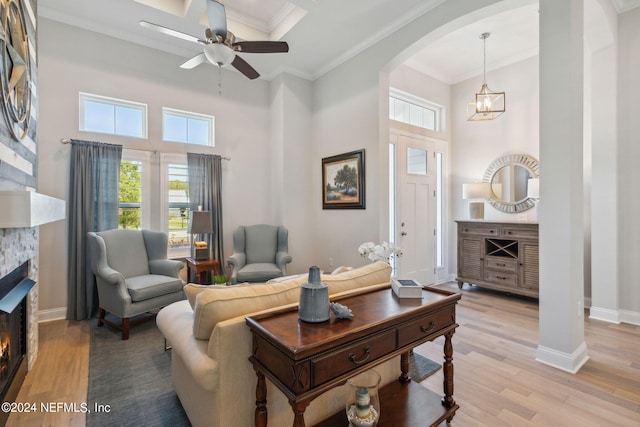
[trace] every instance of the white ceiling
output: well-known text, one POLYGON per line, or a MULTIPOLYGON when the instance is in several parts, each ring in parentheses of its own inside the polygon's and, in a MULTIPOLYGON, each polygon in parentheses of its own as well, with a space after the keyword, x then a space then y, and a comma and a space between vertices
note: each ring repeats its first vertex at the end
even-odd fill
MULTIPOLYGON (((283 71, 309 79, 315 79, 377 41, 446 0, 224 0, 230 31, 245 40, 286 40, 290 47, 289 53, 241 55, 265 78, 269 79, 283 71)), ((206 26, 206 0, 38 0, 38 12, 40 16, 126 40, 181 56, 176 61, 176 69, 182 62, 203 51, 200 45, 175 38, 140 27, 139 20, 147 20, 203 39, 206 26)), ((536 55, 538 51, 538 26, 537 5, 533 4, 489 17, 452 32, 431 43, 423 50, 407 60, 406 64, 447 83, 454 83, 482 73, 482 41, 478 36, 484 32, 491 32, 486 45, 488 71, 536 55)), ((640 0, 611 0, 619 12, 640 6, 640 0)))

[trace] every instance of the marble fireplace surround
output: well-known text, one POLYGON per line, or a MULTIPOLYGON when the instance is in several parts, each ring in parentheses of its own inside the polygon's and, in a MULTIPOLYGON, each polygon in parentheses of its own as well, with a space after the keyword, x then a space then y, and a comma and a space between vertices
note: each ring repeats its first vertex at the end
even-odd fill
POLYGON ((27 296, 27 369, 31 370, 37 358, 38 352, 38 295, 39 291, 38 278, 38 247, 39 227, 34 227, 30 228, 0 228, 0 278, 5 276, 28 260, 29 262, 29 268, 28 277, 37 283, 29 292, 27 296))

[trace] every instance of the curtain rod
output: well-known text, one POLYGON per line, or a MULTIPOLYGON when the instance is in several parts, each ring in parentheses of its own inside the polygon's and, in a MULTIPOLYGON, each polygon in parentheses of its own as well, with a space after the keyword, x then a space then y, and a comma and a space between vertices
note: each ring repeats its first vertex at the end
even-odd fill
MULTIPOLYGON (((157 153, 158 151, 159 150, 154 150, 135 148, 129 148, 123 147, 123 149, 148 152, 157 153)), ((63 144, 69 144, 71 141, 71 139, 62 138, 60 141, 63 144)), ((232 158, 228 157, 221 156, 221 159, 230 161, 231 159, 232 158)))

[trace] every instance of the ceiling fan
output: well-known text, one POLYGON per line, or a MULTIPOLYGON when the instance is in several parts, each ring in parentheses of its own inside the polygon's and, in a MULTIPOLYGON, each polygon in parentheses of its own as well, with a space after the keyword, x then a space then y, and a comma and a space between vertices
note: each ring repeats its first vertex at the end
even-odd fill
POLYGON ((229 64, 250 79, 255 79, 261 75, 235 52, 256 53, 288 53, 289 47, 285 41, 236 41, 234 34, 227 30, 226 14, 224 5, 214 0, 206 0, 209 25, 205 32, 205 39, 200 39, 194 36, 156 24, 145 21, 140 21, 141 26, 175 37, 203 45, 203 52, 190 59, 181 65, 181 68, 188 69, 194 68, 207 60, 213 64, 221 67, 229 64))

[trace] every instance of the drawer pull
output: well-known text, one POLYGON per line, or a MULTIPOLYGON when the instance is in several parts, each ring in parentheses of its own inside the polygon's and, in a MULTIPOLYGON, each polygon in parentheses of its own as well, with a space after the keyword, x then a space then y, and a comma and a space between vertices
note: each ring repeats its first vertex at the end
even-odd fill
POLYGON ((423 325, 420 326, 420 328, 421 332, 426 333, 427 333, 433 330, 434 329, 436 324, 435 321, 431 320, 428 328, 423 325))
POLYGON ((366 346, 364 350, 365 354, 362 360, 356 360, 356 356, 352 353, 349 354, 349 360, 354 363, 354 364, 359 365, 365 362, 369 359, 371 353, 371 349, 370 346, 366 346))
POLYGON ((508 278, 501 276, 496 276, 497 279, 505 280, 508 278))
POLYGON ((502 263, 496 263, 496 265, 502 267, 506 267, 506 264, 502 263))

